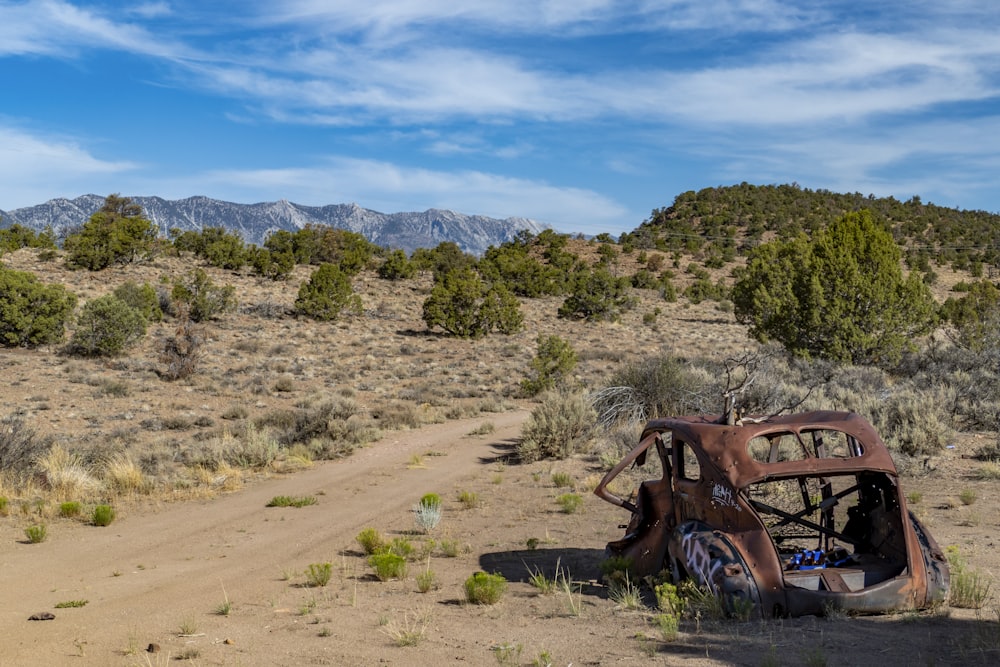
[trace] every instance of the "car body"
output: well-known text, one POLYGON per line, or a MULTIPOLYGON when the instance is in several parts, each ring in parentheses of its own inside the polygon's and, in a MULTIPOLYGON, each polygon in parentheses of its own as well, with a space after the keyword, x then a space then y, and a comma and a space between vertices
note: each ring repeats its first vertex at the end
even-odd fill
POLYGON ((814 411, 801 414, 741 419, 732 424, 711 415, 658 419, 647 422, 637 446, 604 477, 594 492, 600 497, 633 513, 624 537, 607 545, 608 556, 624 557, 635 576, 655 575, 669 568, 675 582, 688 576, 720 597, 727 612, 744 614, 751 609, 765 617, 822 614, 835 609, 855 613, 875 613, 932 607, 947 600, 950 573, 945 555, 921 523, 907 508, 892 457, 873 427, 856 412, 814 411), (662 469, 661 477, 642 482, 628 501, 617 496, 608 487, 628 465, 645 465, 652 450, 662 469))

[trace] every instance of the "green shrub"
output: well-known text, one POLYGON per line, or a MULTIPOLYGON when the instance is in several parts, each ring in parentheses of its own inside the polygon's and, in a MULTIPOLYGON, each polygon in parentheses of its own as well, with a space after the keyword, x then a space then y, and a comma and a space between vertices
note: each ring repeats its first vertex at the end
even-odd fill
POLYGON ((522 430, 522 436, 516 447, 517 454, 524 463, 547 458, 563 459, 582 451, 587 443, 591 441, 596 414, 583 394, 573 393, 550 392, 544 396, 541 404, 534 409, 522 430))
POLYGON ((298 313, 322 321, 336 320, 342 312, 360 312, 362 308, 361 299, 353 290, 350 277, 335 264, 322 264, 310 277, 309 281, 301 283, 294 307, 298 313))
POLYGON ((280 495, 272 498, 266 505, 266 507, 290 507, 299 508, 317 504, 317 500, 315 496, 298 496, 296 497, 280 495))
POLYGON ((128 281, 115 289, 113 294, 129 306, 139 312, 147 322, 160 322, 163 317, 159 296, 156 290, 148 282, 139 285, 132 281, 128 281))
POLYGON ((361 234, 347 230, 320 225, 308 225, 294 234, 297 254, 302 251, 303 256, 308 255, 308 259, 300 259, 301 263, 321 264, 333 264, 346 275, 353 276, 367 266, 377 248, 361 234))
POLYGON ((386 544, 384 537, 374 528, 369 527, 364 529, 356 536, 356 540, 363 550, 366 555, 372 555, 382 550, 386 544))
POLYGON ((332 576, 332 564, 328 562, 322 563, 313 563, 308 566, 306 573, 307 585, 314 587, 325 587, 329 582, 332 576))
POLYGON ((276 281, 286 279, 295 267, 295 256, 290 252, 274 252, 265 248, 259 248, 252 245, 248 250, 248 262, 259 275, 276 281))
POLYGON ((311 263, 315 242, 312 228, 308 227, 293 233, 286 230, 278 230, 268 235, 262 248, 270 252, 272 257, 284 257, 293 265, 311 263))
POLYGON ((84 356, 116 356, 143 339, 146 333, 146 320, 140 313, 112 294, 89 300, 85 305, 69 344, 72 353, 84 356))
POLYGON ((33 274, 0 267, 0 345, 11 347, 32 347, 59 342, 64 338, 66 324, 76 304, 76 296, 60 285, 44 285, 33 274))
POLYGON ((412 278, 416 272, 416 266, 407 257, 405 252, 397 249, 388 254, 384 262, 378 267, 378 274, 381 278, 392 281, 399 280, 404 280, 412 278))
POLYGON ((655 616, 654 620, 665 642, 675 642, 678 636, 679 624, 679 617, 673 613, 662 613, 655 616))
POLYGON ((466 509, 472 509, 478 506, 479 502, 479 497, 477 493, 472 491, 464 490, 458 493, 458 502, 466 509))
POLYGON ((158 230, 153 223, 144 217, 141 207, 127 198, 109 195, 100 210, 93 214, 77 233, 69 235, 63 244, 67 254, 67 264, 72 268, 84 268, 94 271, 103 269, 114 264, 128 264, 147 259, 152 256, 158 230))
POLYGON ((25 535, 30 543, 35 544, 43 542, 47 537, 47 527, 43 524, 35 524, 37 525, 32 525, 25 528, 25 535))
POLYGON ((80 599, 76 600, 72 600, 64 601, 54 604, 54 608, 58 609, 71 608, 79 608, 83 607, 87 605, 89 601, 85 599, 80 599))
POLYGON ((394 537, 387 547, 387 552, 395 554, 407 560, 411 560, 414 556, 415 550, 412 543, 407 539, 403 537, 394 537))
POLYGON ((687 599, 680 594, 677 586, 669 582, 663 582, 655 586, 654 591, 659 609, 664 612, 679 616, 683 615, 687 606, 687 599))
POLYGON ((535 356, 531 362, 532 374, 521 382, 522 389, 527 395, 532 396, 564 384, 569 380, 577 364, 577 356, 575 351, 568 342, 556 335, 545 336, 540 334, 536 341, 538 347, 535 356))
POLYGON ((221 227, 207 227, 199 231, 186 231, 178 235, 174 242, 175 249, 190 251, 199 257, 206 260, 210 265, 220 268, 232 270, 238 270, 246 263, 249 252, 244 243, 243 239, 237 234, 221 227))
POLYGON ((421 497, 419 504, 421 505, 431 507, 440 507, 442 502, 439 494, 433 493, 428 493, 421 497))
POLYGON ((445 557, 449 558, 453 558, 457 557, 461 549, 459 542, 453 539, 442 539, 439 544, 440 554, 445 557))
POLYGON ((975 490, 966 488, 968 489, 962 489, 959 495, 959 498, 963 505, 967 505, 966 506, 974 504, 977 498, 977 494, 975 490))
POLYGON ((372 568, 377 578, 381 581, 387 581, 391 579, 401 579, 405 577, 407 569, 406 560, 404 557, 392 552, 383 552, 372 554, 368 559, 368 563, 372 568))
POLYGON ((488 287, 474 270, 467 268, 446 272, 436 281, 430 295, 423 303, 422 318, 429 329, 439 327, 450 334, 465 338, 479 338, 495 330, 506 335, 519 331, 523 323, 523 318, 517 298, 503 285, 497 284, 488 287))
POLYGON ((464 585, 466 600, 470 603, 484 605, 492 605, 500 601, 507 588, 507 581, 500 573, 490 574, 481 571, 473 574, 465 581, 464 585))
POLYGON ((618 580, 624 579, 630 573, 632 566, 632 562, 630 558, 623 556, 610 556, 604 560, 598 565, 605 581, 618 580))
POLYGON ((944 550, 949 563, 950 577, 949 606, 959 608, 980 609, 989 598, 989 594, 992 587, 992 579, 978 570, 969 568, 965 560, 961 555, 957 546, 951 545, 944 550))
POLYGON ((21 248, 29 248, 52 249, 56 247, 54 235, 51 229, 47 227, 44 231, 38 232, 28 227, 15 223, 8 227, 0 229, 0 256, 5 252, 17 250, 21 248))
POLYGON ((568 514, 576 513, 583 505, 583 497, 575 493, 565 493, 556 497, 556 502, 560 507, 562 512, 568 514))
POLYGON ((93 511, 92 518, 93 525, 105 527, 111 524, 117 516, 112 506, 106 504, 96 505, 93 511))
POLYGON ((419 592, 426 593, 438 587, 438 581, 436 575, 430 568, 428 559, 428 564, 426 569, 415 577, 419 592))
POLYGON ((774 241, 754 247, 744 268, 737 269, 732 295, 737 321, 750 326, 750 335, 761 341, 776 340, 789 351, 800 356, 814 356, 858 365, 873 364, 890 365, 898 362, 904 351, 914 346, 914 339, 930 330, 935 321, 936 306, 930 291, 915 271, 903 278, 900 250, 889 229, 866 211, 849 213, 807 237, 804 233, 789 241, 774 241))
POLYGON ((714 284, 708 276, 698 278, 684 289, 683 294, 692 304, 697 304, 707 300, 721 302, 727 299, 729 295, 729 289, 724 280, 721 279, 714 284))
POLYGON ((462 251, 456 243, 451 241, 440 242, 434 249, 419 248, 414 251, 411 260, 419 270, 432 270, 436 282, 447 273, 467 269, 475 269, 477 265, 476 258, 462 251))
POLYGON ((637 300, 628 293, 631 285, 628 277, 614 277, 604 266, 595 269, 581 271, 574 277, 570 293, 558 310, 559 317, 571 319, 583 319, 589 322, 606 321, 617 321, 622 313, 632 308, 637 300))
POLYGON ((534 244, 530 233, 520 233, 514 240, 506 242, 500 246, 490 246, 479 263, 479 271, 484 278, 494 283, 502 283, 519 296, 534 298, 562 293, 565 286, 565 276, 559 266, 550 264, 546 265, 529 252, 534 244))
POLYGON ((73 518, 79 516, 82 512, 82 507, 80 502, 74 501, 60 503, 59 510, 59 515, 65 518, 73 518))
POLYGON ((196 269, 189 272, 181 279, 174 282, 171 293, 171 297, 186 308, 188 317, 195 322, 200 322, 218 318, 222 314, 234 311, 237 306, 237 300, 235 294, 235 289, 232 285, 219 286, 214 283, 203 269, 196 269))
POLYGON ((554 472, 551 476, 551 480, 555 487, 560 488, 572 488, 574 485, 574 481, 571 475, 565 472, 554 472))
MULTIPOLYGON (((973 351, 996 350, 1000 345, 1000 293, 1000 289, 992 281, 982 280, 966 286, 966 294, 958 300, 950 296, 941 307, 941 313, 955 328, 955 340, 960 346, 973 351)), ((958 291, 959 284, 952 288, 958 291)))

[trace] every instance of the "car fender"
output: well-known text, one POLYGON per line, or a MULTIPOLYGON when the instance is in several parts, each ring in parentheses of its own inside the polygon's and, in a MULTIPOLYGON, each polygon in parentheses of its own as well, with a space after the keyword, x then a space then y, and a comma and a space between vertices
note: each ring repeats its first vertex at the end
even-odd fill
POLYGON ((724 534, 699 521, 690 521, 679 525, 672 533, 668 545, 668 564, 676 584, 683 578, 690 578, 698 585, 706 588, 720 599, 727 614, 745 617, 753 608, 759 614, 761 609, 759 592, 756 582, 741 553, 724 534))

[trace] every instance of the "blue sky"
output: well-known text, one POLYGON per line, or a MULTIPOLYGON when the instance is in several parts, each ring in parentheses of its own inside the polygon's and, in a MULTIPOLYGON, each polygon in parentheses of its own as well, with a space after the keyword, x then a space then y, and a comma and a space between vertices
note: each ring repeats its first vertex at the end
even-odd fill
POLYGON ((85 194, 156 195, 172 199, 198 195, 245 203, 286 199, 310 206, 351 202, 386 213, 441 208, 498 217, 527 216, 565 232, 628 232, 682 191, 735 183, 797 183, 807 188, 921 199, 944 206, 1000 212, 1000 11, 992 0, 821 1, 737 0, 349 0, 92 2, 0 0, 0 210, 85 194))

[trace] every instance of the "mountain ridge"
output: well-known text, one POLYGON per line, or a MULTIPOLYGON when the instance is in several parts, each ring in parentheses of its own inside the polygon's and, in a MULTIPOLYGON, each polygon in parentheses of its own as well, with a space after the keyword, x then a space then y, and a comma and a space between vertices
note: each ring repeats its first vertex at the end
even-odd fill
MULTIPOLYGON (((129 198, 142 207, 145 214, 165 236, 173 228, 196 231, 208 227, 223 227, 239 234, 246 242, 261 245, 269 234, 282 229, 294 232, 309 224, 330 226, 360 233, 376 245, 402 249, 409 253, 418 248, 432 248, 443 242, 455 242, 463 251, 478 255, 493 245, 499 245, 512 239, 523 229, 538 234, 548 227, 527 218, 515 217, 499 219, 478 215, 470 215, 442 209, 430 209, 420 212, 383 213, 362 207, 355 203, 308 206, 281 199, 277 201, 243 204, 214 199, 203 195, 195 195, 184 199, 170 200, 155 196, 134 196, 129 198)), ((88 194, 71 199, 57 198, 38 205, 0 212, 0 221, 4 227, 17 224, 37 230, 51 227, 57 234, 83 224, 101 207, 105 200, 103 196, 88 194)))

